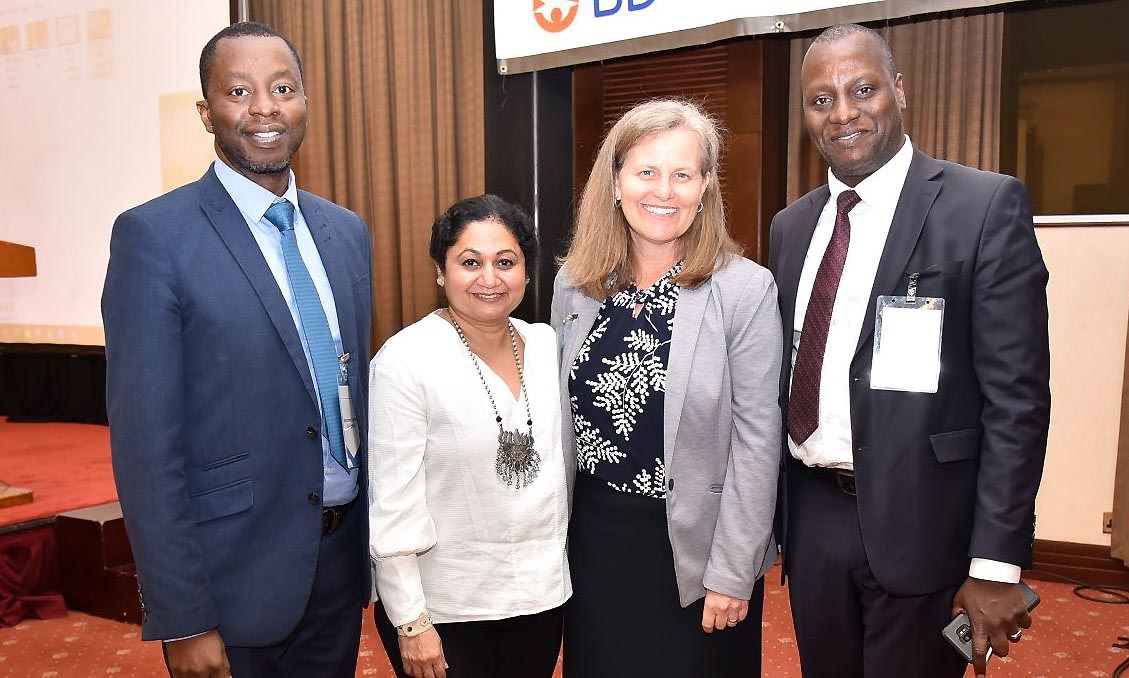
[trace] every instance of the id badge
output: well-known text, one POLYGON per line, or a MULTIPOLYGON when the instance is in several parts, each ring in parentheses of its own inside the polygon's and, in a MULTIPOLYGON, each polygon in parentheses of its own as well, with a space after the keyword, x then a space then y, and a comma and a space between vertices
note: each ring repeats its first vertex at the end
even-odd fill
POLYGON ((338 382, 338 394, 342 428, 342 435, 348 463, 349 470, 356 468, 356 458, 359 451, 359 428, 352 402, 348 382, 348 370, 347 365, 350 355, 346 353, 339 357, 340 363, 340 372, 338 382))
POLYGON ((359 429, 352 403, 348 385, 338 385, 338 392, 342 422, 342 434, 350 469, 357 467, 355 462, 359 449, 359 429))
POLYGON ((871 380, 871 389, 927 393, 936 393, 938 389, 942 332, 945 301, 941 298, 916 296, 916 275, 911 280, 907 296, 881 296, 877 297, 871 380))

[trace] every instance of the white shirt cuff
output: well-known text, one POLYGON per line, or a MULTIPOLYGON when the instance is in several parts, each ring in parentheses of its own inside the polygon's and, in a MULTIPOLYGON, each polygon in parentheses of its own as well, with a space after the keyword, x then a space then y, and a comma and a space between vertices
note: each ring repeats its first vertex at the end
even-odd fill
POLYGON ((189 639, 198 637, 204 635, 214 629, 208 629, 210 630, 179 638, 169 639, 163 639, 162 643, 176 642, 189 639))
POLYGON ((379 595, 389 619, 395 627, 416 620, 426 608, 422 583, 418 565, 417 554, 405 555, 374 559, 374 574, 379 595))
POLYGON ((972 558, 969 569, 969 576, 978 579, 1014 584, 1020 581, 1022 571, 1020 567, 1009 563, 981 558, 972 558))

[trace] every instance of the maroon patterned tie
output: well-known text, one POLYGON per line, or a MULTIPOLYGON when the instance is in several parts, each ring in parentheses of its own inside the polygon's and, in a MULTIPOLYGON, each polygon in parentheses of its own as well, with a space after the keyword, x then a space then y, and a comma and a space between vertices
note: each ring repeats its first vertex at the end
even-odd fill
POLYGON ((788 411, 788 431, 793 441, 798 445, 806 441, 818 426, 821 371, 825 352, 830 320, 850 241, 850 225, 848 213, 861 199, 855 191, 847 190, 838 195, 834 230, 817 272, 805 316, 798 353, 793 371, 788 411))

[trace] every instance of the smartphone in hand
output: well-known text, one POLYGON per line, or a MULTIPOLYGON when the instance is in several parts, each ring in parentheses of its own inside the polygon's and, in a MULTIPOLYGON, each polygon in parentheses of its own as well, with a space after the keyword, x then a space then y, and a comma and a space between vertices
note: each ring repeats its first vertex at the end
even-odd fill
MULTIPOLYGON (((956 616, 941 632, 944 637, 970 664, 972 661, 972 628, 967 614, 963 612, 956 616)), ((1039 597, 1025 582, 1021 581, 1018 584, 1028 611, 1032 611, 1040 602, 1039 597)), ((993 649, 989 645, 986 657, 990 657, 993 649)))

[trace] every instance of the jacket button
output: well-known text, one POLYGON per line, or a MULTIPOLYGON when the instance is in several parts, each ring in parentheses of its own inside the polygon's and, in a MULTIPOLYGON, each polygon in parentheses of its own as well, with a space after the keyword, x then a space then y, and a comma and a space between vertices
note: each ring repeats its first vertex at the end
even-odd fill
POLYGON ((318 436, 318 430, 311 426, 306 428, 306 434, 309 439, 316 439, 318 436))
POLYGON ((668 478, 667 481, 667 490, 671 492, 674 488, 674 479, 672 478, 668 478))
POLYGON ((316 492, 312 492, 308 495, 307 499, 310 504, 315 506, 320 505, 321 499, 320 495, 316 492))

